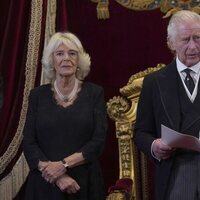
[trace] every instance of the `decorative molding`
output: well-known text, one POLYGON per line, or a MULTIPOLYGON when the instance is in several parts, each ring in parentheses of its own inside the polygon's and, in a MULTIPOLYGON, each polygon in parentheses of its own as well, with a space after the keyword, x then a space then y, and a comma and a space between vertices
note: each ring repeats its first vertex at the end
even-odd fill
POLYGON ((119 119, 120 119, 124 120, 125 118, 124 112, 125 114, 128 109, 129 111, 130 106, 128 101, 125 98, 121 97, 115 97, 117 96, 113 97, 113 99, 110 99, 108 103, 107 101, 107 111, 111 119, 115 121, 119 119))
MULTIPOLYGON (((114 0, 122 6, 129 9, 134 10, 140 11, 145 10, 153 10, 159 8, 162 12, 166 14, 163 18, 169 17, 179 10, 190 10, 200 14, 200 0, 114 0)), ((109 7, 109 0, 91 0, 92 2, 97 3, 97 18, 100 19, 108 19, 110 15, 108 5, 109 7)))
POLYGON ((159 7, 159 2, 162 0, 156 0, 158 1, 154 0, 114 0, 118 3, 124 7, 129 9, 136 10, 150 10, 155 9, 159 7))
POLYGON ((169 17, 178 11, 183 10, 190 10, 195 12, 199 14, 200 14, 200 0, 161 0, 160 3, 160 9, 163 13, 167 13, 166 14, 163 18, 165 18, 169 17))

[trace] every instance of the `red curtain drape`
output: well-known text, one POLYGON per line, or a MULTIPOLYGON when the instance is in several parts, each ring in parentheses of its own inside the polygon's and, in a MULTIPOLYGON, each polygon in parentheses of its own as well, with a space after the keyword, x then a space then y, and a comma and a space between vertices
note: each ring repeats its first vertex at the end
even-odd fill
MULTIPOLYGON (((1 1, 0 13, 4 13, 2 22, 1 31, 1 44, 2 42, 0 53, 0 73, 2 74, 4 82, 4 86, 3 90, 4 100, 3 106, 0 115, 0 155, 1 157, 6 150, 15 133, 17 127, 22 103, 23 93, 23 89, 25 76, 24 75, 26 55, 27 40, 28 30, 30 5, 30 1, 22 0, 17 4, 13 0, 9 1, 1 1)), ((11 165, 7 168, 6 173, 1 174, 1 179, 10 170, 12 166, 11 165)))
MULTIPOLYGON (((26 65, 28 40, 31 16, 31 1, 21 0, 17 2, 15 1, 10 0, 6 1, 1 1, 0 4, 1 21, 0 22, 1 29, 0 30, 0 40, 1 44, 0 55, 0 74, 2 74, 4 81, 4 86, 3 90, 4 100, 0 115, 0 156, 2 156, 6 151, 16 132, 18 126, 23 97, 25 77, 25 71, 26 65)), ((18 151, 15 156, 12 160, 7 166, 5 170, 0 175, 0 180, 8 174, 11 170, 16 161, 21 153, 21 147, 19 147, 18 151)), ((45 25, 46 9, 46 0, 43 0, 43 12, 41 42, 40 48, 38 49, 38 53, 40 56, 43 48, 43 42, 45 25)), ((38 66, 39 72, 37 77, 40 77, 40 73, 41 63, 40 65, 41 55, 38 60, 38 66)), ((39 84, 39 78, 36 79, 36 84, 39 84)))

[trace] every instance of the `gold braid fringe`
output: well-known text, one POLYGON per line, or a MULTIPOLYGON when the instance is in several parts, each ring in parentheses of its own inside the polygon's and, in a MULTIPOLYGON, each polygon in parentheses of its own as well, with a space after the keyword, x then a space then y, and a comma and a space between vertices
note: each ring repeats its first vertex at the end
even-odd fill
MULTIPOLYGON (((56 9, 57 5, 56 4, 56 0, 50 0, 49 2, 48 0, 47 11, 46 19, 45 34, 44 46, 46 46, 51 36, 55 33, 56 17, 56 9)), ((45 75, 43 69, 42 70, 41 76, 41 80, 40 84, 42 85, 43 84, 49 83, 50 81, 45 75)))
MULTIPOLYGON (((38 58, 38 51, 40 42, 41 30, 42 12, 43 0, 32 0, 31 5, 31 17, 29 33, 28 46, 27 58, 26 65, 26 69, 25 73, 26 77, 24 89, 23 100, 18 127, 15 135, 9 146, 4 154, 0 158, 0 174, 4 171, 13 158, 15 157, 20 145, 22 141, 23 136, 22 132, 24 127, 26 116, 28 104, 28 98, 30 91, 34 86, 37 68, 38 58)), ((22 154, 12 171, 8 176, 1 180, 0 185, 0 194, 1 200, 11 200, 17 193, 24 182, 27 176, 28 170, 24 172, 24 168, 27 169, 27 164, 25 164, 25 160, 23 154, 22 154)))

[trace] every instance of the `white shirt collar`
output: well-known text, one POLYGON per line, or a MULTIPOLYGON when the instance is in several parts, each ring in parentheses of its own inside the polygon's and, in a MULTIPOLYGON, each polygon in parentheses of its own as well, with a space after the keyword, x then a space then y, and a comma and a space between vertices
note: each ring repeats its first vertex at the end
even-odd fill
POLYGON ((197 64, 190 67, 189 67, 193 72, 193 76, 191 73, 191 75, 195 83, 195 87, 193 92, 192 95, 191 95, 184 82, 184 81, 186 74, 181 72, 183 71, 183 70, 188 68, 187 66, 182 63, 178 58, 178 57, 176 58, 177 68, 178 72, 180 76, 185 89, 188 96, 191 102, 194 102, 195 99, 197 94, 199 78, 200 74, 200 62, 197 63, 197 64))

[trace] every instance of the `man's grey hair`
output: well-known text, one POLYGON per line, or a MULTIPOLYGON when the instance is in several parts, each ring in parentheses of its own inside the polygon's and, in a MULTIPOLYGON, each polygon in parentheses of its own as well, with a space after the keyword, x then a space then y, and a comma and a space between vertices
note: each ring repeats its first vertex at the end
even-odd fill
POLYGON ((200 15, 194 12, 187 10, 182 10, 180 11, 179 11, 172 16, 169 22, 167 30, 168 38, 169 40, 169 38, 173 40, 175 39, 177 32, 177 26, 178 24, 194 22, 195 21, 199 23, 199 29, 200 27, 200 15))

